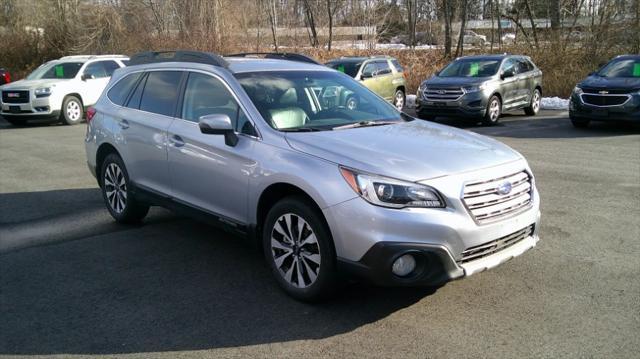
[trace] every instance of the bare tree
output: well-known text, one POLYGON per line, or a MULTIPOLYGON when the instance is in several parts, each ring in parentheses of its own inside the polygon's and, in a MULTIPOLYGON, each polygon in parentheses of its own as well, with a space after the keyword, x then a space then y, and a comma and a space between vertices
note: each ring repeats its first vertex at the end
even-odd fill
POLYGON ((462 2, 461 23, 459 37, 456 49, 455 57, 459 57, 463 54, 464 46, 464 36, 466 24, 468 7, 468 0, 462 0, 462 2))
POLYGON ((341 0, 326 0, 327 11, 328 21, 328 38, 327 47, 330 52, 331 50, 332 43, 333 37, 333 23, 336 12, 339 8, 341 4, 341 0))
POLYGON ((269 6, 268 12, 273 40, 274 51, 278 52, 277 27, 277 17, 276 0, 269 0, 268 6, 269 6))
POLYGON ((451 57, 452 37, 451 39, 452 32, 451 25, 453 14, 452 4, 451 4, 453 0, 443 0, 443 10, 445 26, 444 55, 446 57, 451 57))

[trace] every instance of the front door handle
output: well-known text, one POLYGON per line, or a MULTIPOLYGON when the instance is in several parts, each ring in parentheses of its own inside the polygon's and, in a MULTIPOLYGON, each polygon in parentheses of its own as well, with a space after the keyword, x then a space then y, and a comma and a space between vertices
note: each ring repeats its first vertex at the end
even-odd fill
POLYGON ((128 129, 129 127, 129 122, 126 120, 122 120, 118 122, 118 125, 123 129, 128 129))
POLYGON ((181 147, 185 145, 185 143, 181 137, 177 135, 173 135, 169 138, 169 142, 176 147, 181 147))

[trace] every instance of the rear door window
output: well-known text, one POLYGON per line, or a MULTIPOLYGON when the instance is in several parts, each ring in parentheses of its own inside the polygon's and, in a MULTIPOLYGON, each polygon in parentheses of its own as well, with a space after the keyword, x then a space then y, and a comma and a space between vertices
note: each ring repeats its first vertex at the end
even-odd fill
POLYGON ((111 77, 114 71, 121 67, 114 61, 110 61, 104 61, 103 63, 106 73, 108 77, 111 77))
POLYGON ((181 71, 155 71, 149 73, 144 88, 140 102, 140 110, 159 114, 167 116, 174 116, 176 107, 180 82, 183 74, 181 71))
POLYGON ((99 62, 94 62, 88 65, 85 69, 83 73, 87 78, 96 79, 108 77, 107 72, 104 65, 104 61, 97 61, 99 62))
POLYGON ((142 75, 142 71, 137 73, 130 74, 121 79, 108 91, 107 96, 113 103, 118 105, 123 106, 129 94, 132 90, 142 75))

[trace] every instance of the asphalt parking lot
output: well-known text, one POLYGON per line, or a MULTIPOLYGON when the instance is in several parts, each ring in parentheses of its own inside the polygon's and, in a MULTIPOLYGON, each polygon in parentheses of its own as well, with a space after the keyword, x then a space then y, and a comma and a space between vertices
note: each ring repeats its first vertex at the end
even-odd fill
POLYGON ((525 155, 533 168, 542 199, 541 241, 534 250, 493 270, 437 288, 382 288, 350 283, 330 302, 314 305, 297 303, 279 290, 258 253, 245 242, 206 225, 155 207, 142 226, 117 226, 108 215, 95 181, 86 168, 83 141, 85 125, 12 127, 0 119, 0 355, 79 355, 193 357, 419 357, 496 358, 549 357, 636 358, 640 343, 640 127, 598 123, 585 130, 574 129, 563 111, 543 111, 537 118, 508 114, 497 127, 483 127, 451 120, 441 121, 500 139, 525 155))

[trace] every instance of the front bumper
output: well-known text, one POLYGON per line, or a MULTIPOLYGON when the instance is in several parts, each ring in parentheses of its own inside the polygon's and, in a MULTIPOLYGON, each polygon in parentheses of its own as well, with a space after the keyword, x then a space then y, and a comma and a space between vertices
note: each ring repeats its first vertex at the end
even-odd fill
POLYGON ((570 118, 575 119, 580 119, 598 121, 619 121, 640 122, 640 95, 633 95, 630 100, 623 105, 617 106, 611 106, 603 107, 586 104, 576 95, 572 94, 570 101, 569 110, 570 118))
POLYGON ((426 118, 441 117, 439 116, 450 117, 477 118, 484 118, 488 99, 482 91, 462 95, 458 100, 452 101, 431 101, 418 94, 416 98, 416 112, 419 117, 426 118))
POLYGON ((450 280, 464 277, 492 268, 533 248, 539 240, 538 232, 540 217, 538 192, 533 184, 531 205, 521 211, 492 222, 482 224, 475 221, 465 207, 460 192, 465 182, 475 178, 490 177, 496 178, 505 173, 515 173, 523 169, 521 161, 484 170, 444 177, 422 182, 438 189, 447 202, 447 208, 437 209, 391 209, 372 205, 359 197, 324 209, 323 212, 331 229, 340 268, 347 272, 381 285, 436 285, 450 280), (465 258, 463 254, 471 249, 506 238, 531 226, 531 231, 518 240, 476 259, 465 258), (405 253, 415 253, 419 269, 407 277, 398 277, 391 273, 393 261, 405 253))

